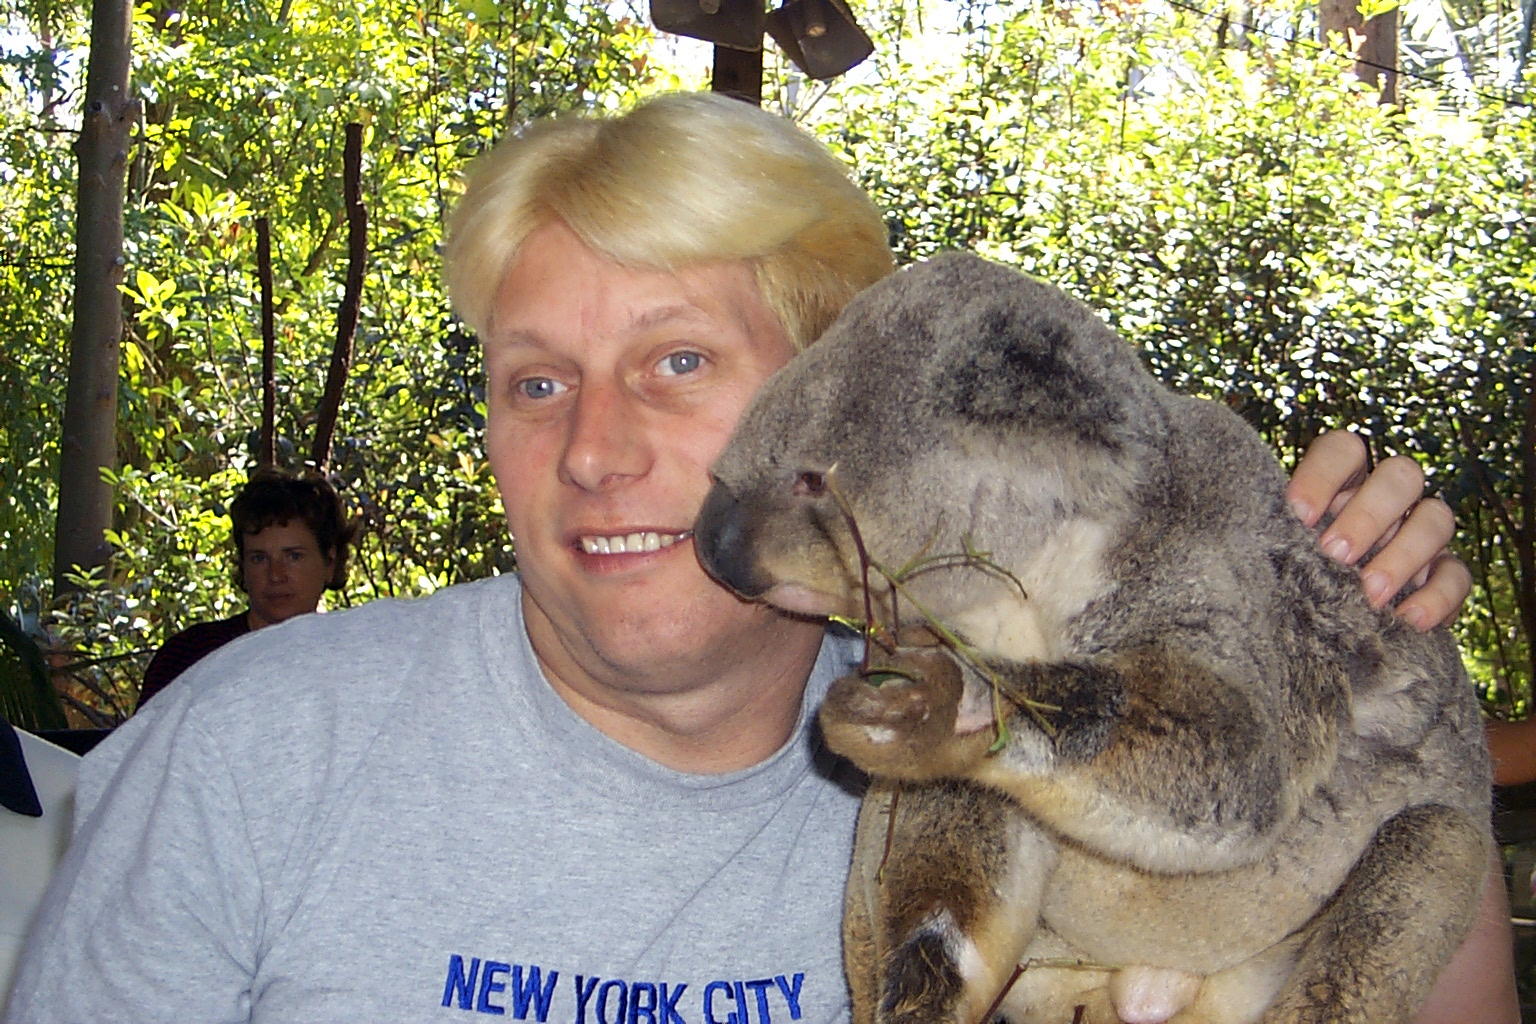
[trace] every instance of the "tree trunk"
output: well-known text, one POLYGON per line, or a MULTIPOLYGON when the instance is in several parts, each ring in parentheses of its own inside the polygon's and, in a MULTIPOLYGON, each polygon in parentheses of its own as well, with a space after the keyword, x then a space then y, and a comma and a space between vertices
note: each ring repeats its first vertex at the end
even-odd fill
POLYGON ((123 315, 119 288, 123 275, 123 210, 128 141, 136 107, 129 93, 131 3, 126 0, 93 0, 91 40, 81 133, 77 144, 78 178, 75 241, 74 303, 68 382, 61 442, 54 567, 55 595, 75 589, 65 577, 72 570, 104 566, 110 551, 103 534, 111 525, 113 498, 111 488, 102 478, 102 469, 115 469, 117 394, 123 315))
POLYGON ((1318 11, 1320 34, 1325 43, 1331 33, 1337 33, 1356 55, 1355 73, 1362 82, 1376 85, 1380 91, 1380 103, 1390 105, 1397 103, 1397 42, 1399 21, 1397 7, 1364 21, 1360 15, 1358 0, 1320 0, 1318 11))

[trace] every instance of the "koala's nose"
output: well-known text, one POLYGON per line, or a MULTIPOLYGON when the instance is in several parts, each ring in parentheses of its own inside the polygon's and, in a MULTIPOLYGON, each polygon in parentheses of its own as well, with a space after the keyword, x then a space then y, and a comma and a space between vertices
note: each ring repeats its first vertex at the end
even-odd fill
POLYGON ((694 543, 696 552, 702 566, 715 579, 744 597, 755 598, 766 592, 770 584, 755 571, 750 539, 750 515, 743 502, 717 481, 708 493, 694 527, 694 543))

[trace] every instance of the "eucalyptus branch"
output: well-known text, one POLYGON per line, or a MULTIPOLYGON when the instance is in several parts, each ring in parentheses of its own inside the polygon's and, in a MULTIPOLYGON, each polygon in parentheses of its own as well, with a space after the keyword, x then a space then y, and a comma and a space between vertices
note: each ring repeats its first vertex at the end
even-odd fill
MULTIPOLYGON (((864 644, 860 673, 877 684, 891 677, 911 678, 905 671, 893 666, 871 666, 870 649, 882 627, 874 612, 871 570, 886 580, 891 597, 891 624, 884 631, 893 638, 891 644, 880 643, 882 647, 894 647, 899 625, 897 597, 907 600, 930 630, 964 665, 987 680, 992 692, 995 739, 987 751, 994 754, 1004 748, 1012 737, 1006 721, 1002 679, 984 661, 979 652, 913 596, 906 582, 919 574, 939 568, 972 568, 998 575, 1013 583, 1026 601, 1029 597, 1019 578, 991 560, 989 553, 978 551, 967 536, 962 554, 926 555, 934 540, 930 537, 918 554, 894 571, 871 558, 851 505, 835 482, 836 464, 822 475, 822 487, 833 498, 849 530, 859 562, 865 618, 860 628, 864 644)), ((1019 695, 1010 699, 1028 713, 1047 735, 1054 737, 1056 729, 1044 714, 1060 711, 1059 707, 1019 695)))
MULTIPOLYGON (((988 681, 993 693, 994 717, 997 736, 988 753, 994 753, 1002 748, 1012 736, 1006 726, 1002 701, 1003 681, 990 666, 986 665, 978 651, 942 622, 911 595, 903 581, 895 578, 876 562, 871 565, 885 577, 893 592, 899 592, 919 613, 933 632, 969 667, 988 681)), ((1050 736, 1055 736, 1055 728, 1044 716, 1044 712, 1060 712, 1060 707, 1019 695, 1011 699, 1031 715, 1038 726, 1050 736)))

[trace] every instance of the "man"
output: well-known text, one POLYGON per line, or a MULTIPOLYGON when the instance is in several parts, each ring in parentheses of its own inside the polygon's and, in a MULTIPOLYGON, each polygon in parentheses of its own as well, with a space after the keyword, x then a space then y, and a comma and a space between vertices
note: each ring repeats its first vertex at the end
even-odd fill
MULTIPOLYGON (((92 755, 81 778, 82 821, 16 985, 11 1021, 429 1021, 473 1013, 556 1022, 752 1024, 846 1019, 837 930, 858 783, 814 745, 805 726, 822 690, 856 655, 819 625, 738 601, 702 574, 688 532, 708 484, 706 470, 758 385, 891 264, 880 216, 824 149, 774 116, 720 97, 665 98, 612 121, 559 120, 503 145, 477 169, 455 217, 448 257, 454 302, 485 342, 489 453, 518 550, 520 574, 275 627, 212 656, 92 755)), ((1404 512, 1420 488, 1374 475, 1326 534, 1357 559, 1389 522, 1403 527, 1369 565, 1390 593, 1434 560, 1447 534, 1404 512)), ((1323 451, 1294 486, 1296 502, 1317 516, 1362 460, 1323 451)), ((1441 567, 1405 606, 1438 620, 1465 594, 1454 567, 1441 567)))

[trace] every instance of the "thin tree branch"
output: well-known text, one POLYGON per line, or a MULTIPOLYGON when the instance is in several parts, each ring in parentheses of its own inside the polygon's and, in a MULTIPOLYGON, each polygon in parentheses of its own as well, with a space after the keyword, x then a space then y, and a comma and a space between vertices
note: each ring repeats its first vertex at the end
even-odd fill
POLYGON ((344 292, 337 316, 337 335, 318 414, 315 438, 310 461, 323 473, 330 459, 332 440, 352 356, 354 338, 359 315, 367 249, 367 215, 361 199, 362 125, 356 122, 347 124, 344 160, 344 193, 348 226, 349 258, 344 292))
POLYGON ((262 361, 261 381, 263 400, 258 459, 260 465, 266 467, 275 466, 275 336, 270 234, 269 218, 261 217, 256 220, 257 240, 257 266, 261 300, 262 361))

